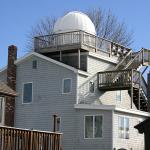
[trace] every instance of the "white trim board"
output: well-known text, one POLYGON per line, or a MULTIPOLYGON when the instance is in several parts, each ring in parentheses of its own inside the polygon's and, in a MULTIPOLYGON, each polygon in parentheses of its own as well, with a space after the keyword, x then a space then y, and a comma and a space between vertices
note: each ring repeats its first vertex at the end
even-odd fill
POLYGON ((76 109, 89 109, 94 110, 92 109, 99 110, 114 110, 115 109, 115 105, 102 105, 88 104, 75 104, 74 107, 76 109))
POLYGON ((141 116, 150 117, 150 113, 142 111, 130 109, 119 108, 114 105, 102 105, 88 104, 75 104, 74 107, 76 109, 84 109, 99 110, 110 110, 114 111, 119 112, 130 114, 137 115, 141 116))

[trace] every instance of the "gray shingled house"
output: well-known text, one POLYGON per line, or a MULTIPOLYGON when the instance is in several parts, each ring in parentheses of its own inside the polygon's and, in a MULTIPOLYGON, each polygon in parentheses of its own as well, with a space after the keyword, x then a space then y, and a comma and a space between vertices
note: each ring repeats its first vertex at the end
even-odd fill
MULTIPOLYGON (((57 131, 64 133, 62 142, 64 150, 111 150, 113 149, 144 150, 144 136, 138 133, 134 126, 145 119, 150 116, 148 105, 148 84, 143 77, 144 72, 140 72, 140 68, 149 66, 150 62, 150 50, 143 48, 137 52, 118 44, 96 36, 95 28, 88 16, 80 12, 70 12, 58 20, 54 27, 54 33, 50 35, 35 37, 34 42, 34 51, 19 59, 11 61, 12 65, 5 68, 0 71, 0 80, 6 83, 9 70, 13 71, 12 67, 16 68, 16 74, 15 78, 16 82, 16 90, 18 95, 15 101, 14 122, 14 127, 27 128, 31 128, 43 130, 53 130, 53 115, 57 113, 57 131)), ((15 46, 10 46, 9 51, 12 55, 8 58, 16 58, 16 53, 12 53, 17 50, 15 46)), ((10 80, 12 74, 9 74, 10 80)))

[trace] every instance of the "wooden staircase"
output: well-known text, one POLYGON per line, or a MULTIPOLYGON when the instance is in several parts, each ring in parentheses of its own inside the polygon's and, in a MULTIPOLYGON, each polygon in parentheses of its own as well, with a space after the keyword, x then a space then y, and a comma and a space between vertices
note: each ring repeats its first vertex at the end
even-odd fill
MULTIPOLYGON (((140 93, 138 88, 133 88, 133 102, 138 110, 145 111, 147 112, 148 110, 148 106, 147 99, 143 92, 142 91, 141 89, 140 93), (140 101, 139 99, 140 97, 140 101)), ((128 90, 129 95, 131 96, 131 90, 128 90)))
POLYGON ((147 111, 148 111, 148 107, 147 88, 147 84, 141 72, 137 71, 138 70, 140 66, 149 66, 150 64, 150 50, 142 48, 140 51, 136 52, 129 51, 127 54, 114 69, 114 70, 111 71, 101 72, 98 73, 98 85, 99 89, 104 91, 117 90, 122 90, 127 89, 131 98, 132 102, 134 103, 138 110, 147 111))
POLYGON ((149 66, 150 64, 150 50, 142 48, 141 50, 137 52, 133 52, 130 50, 127 54, 114 69, 115 70, 119 70, 132 69, 136 69, 137 71, 138 67, 142 66, 140 65, 144 66, 149 66))

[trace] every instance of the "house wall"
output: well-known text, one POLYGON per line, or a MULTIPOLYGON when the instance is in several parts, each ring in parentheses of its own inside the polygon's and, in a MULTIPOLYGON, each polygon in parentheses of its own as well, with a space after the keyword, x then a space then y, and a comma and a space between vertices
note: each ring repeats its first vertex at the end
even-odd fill
POLYGON ((76 144, 76 148, 73 150, 111 150, 112 148, 112 111, 98 110, 92 110, 76 109, 76 111, 77 117, 75 121, 76 123, 76 131, 75 136, 76 138, 74 142, 76 144), (103 125, 102 138, 96 139, 85 139, 84 136, 84 116, 87 115, 102 115, 103 117, 103 125))
POLYGON ((104 71, 112 69, 115 65, 114 64, 104 60, 92 57, 93 56, 88 55, 87 60, 87 72, 91 73, 93 75, 97 73, 97 72, 104 71))
POLYGON ((76 74, 72 71, 65 68, 44 60, 37 57, 34 57, 17 65, 17 92, 19 95, 16 100, 15 124, 16 127, 27 128, 31 129, 31 128, 35 129, 53 131, 53 115, 56 114, 61 118, 61 131, 64 135, 63 136, 63 140, 62 142, 65 150, 69 150, 73 149, 74 145, 73 140, 74 142, 74 135, 76 131, 75 124, 75 120, 76 114, 73 106, 76 102, 76 84, 77 78, 76 74), (22 104, 22 97, 23 83, 28 82, 33 82, 33 102, 30 104, 22 104), (72 78, 72 92, 69 94, 62 94, 62 78, 72 78), (38 69, 32 69, 32 60, 37 60, 38 69))
MULTIPOLYGON (((116 92, 118 91, 108 91, 101 95, 99 99, 100 100, 102 104, 107 105, 111 105, 109 104, 114 105, 115 105, 120 108, 129 109, 131 109, 131 98, 128 92, 128 90, 121 90, 121 101, 118 101, 117 98, 117 94, 116 92)), ((135 106, 133 102, 132 108, 133 110, 137 110, 136 106, 135 106)))
POLYGON ((118 149, 121 148, 129 149, 130 150, 132 147, 132 150, 144 150, 144 136, 143 134, 139 134, 138 132, 139 131, 135 129, 134 126, 137 125, 137 124, 145 119, 145 117, 134 115, 129 114, 125 113, 114 112, 113 119, 113 134, 114 132, 113 137, 114 141, 113 142, 114 148, 118 149), (118 118, 119 116, 123 116, 129 118, 129 139, 122 139, 118 138, 118 118))

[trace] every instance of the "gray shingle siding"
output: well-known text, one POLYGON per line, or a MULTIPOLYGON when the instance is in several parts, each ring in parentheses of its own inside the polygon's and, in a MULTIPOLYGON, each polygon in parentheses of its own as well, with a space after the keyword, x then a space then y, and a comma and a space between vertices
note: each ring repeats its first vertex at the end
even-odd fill
POLYGON ((73 106, 76 102, 76 84, 77 78, 76 74, 72 71, 64 68, 57 65, 44 60, 37 57, 33 57, 33 58, 18 65, 17 68, 17 91, 19 95, 16 100, 15 124, 16 127, 27 128, 31 128, 43 130, 48 130, 52 131, 53 129, 53 119, 52 115, 54 114, 58 114, 61 118, 61 127, 63 134, 64 132, 63 141, 63 145, 65 145, 64 150, 68 150, 72 149, 73 145, 72 141, 74 140, 74 135, 75 129, 74 125, 75 111, 73 106), (22 104, 22 97, 23 83, 27 83, 25 82, 32 82, 33 84, 33 103, 29 104, 22 104), (62 94, 62 79, 64 78, 72 78, 72 92, 69 94, 62 94), (32 69, 32 60, 35 60, 36 58, 38 66, 37 69, 32 69))
POLYGON ((87 59, 87 72, 91 73, 93 75, 97 73, 97 72, 109 70, 113 68, 114 66, 114 64, 110 63, 107 61, 105 61, 101 59, 95 58, 91 56, 88 56, 87 59))
POLYGON ((114 148, 120 149, 119 148, 131 149, 132 148, 134 150, 144 150, 144 135, 138 133, 138 131, 133 127, 136 125, 141 121, 145 119, 145 117, 135 115, 131 115, 126 113, 122 113, 116 112, 114 113, 114 117, 113 122, 114 120, 113 126, 114 124, 113 129, 114 148), (118 117, 121 116, 129 118, 129 139, 122 139, 118 138, 118 117))
POLYGON ((75 144, 76 142, 76 149, 74 150, 111 150, 112 148, 112 111, 98 110, 84 110, 77 109, 76 112, 77 116, 76 123, 76 139, 75 144), (85 139, 84 136, 84 116, 86 115, 102 115, 103 117, 103 137, 98 139, 85 139))

